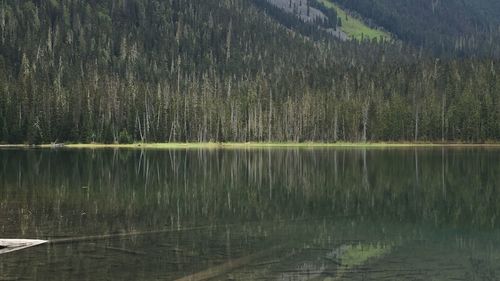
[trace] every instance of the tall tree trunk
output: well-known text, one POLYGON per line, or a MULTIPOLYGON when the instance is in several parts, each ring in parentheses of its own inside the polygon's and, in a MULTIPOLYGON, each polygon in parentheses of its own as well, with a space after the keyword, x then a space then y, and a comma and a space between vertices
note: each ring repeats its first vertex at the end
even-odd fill
POLYGON ((419 127, 419 108, 420 107, 416 106, 415 117, 415 132, 414 141, 416 142, 418 141, 419 127))
POLYGON ((445 110, 446 100, 446 96, 444 93, 442 99, 441 117, 441 140, 444 144, 445 138, 445 110))
POLYGON ((334 113, 334 132, 333 136, 334 142, 337 142, 338 140, 338 110, 336 105, 334 113))
POLYGON ((369 113, 369 102, 365 102, 365 104, 363 108, 363 128, 362 141, 365 142, 367 141, 367 132, 369 113))
POLYGON ((271 142, 272 130, 272 116, 273 112, 272 95, 272 90, 270 90, 269 105, 269 109, 268 126, 268 141, 271 142))

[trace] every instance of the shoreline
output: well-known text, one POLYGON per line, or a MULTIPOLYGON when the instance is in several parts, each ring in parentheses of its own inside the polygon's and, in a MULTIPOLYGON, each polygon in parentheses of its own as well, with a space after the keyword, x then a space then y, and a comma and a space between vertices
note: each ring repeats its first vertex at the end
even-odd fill
POLYGON ((144 143, 122 144, 112 144, 92 143, 86 144, 82 143, 74 144, 44 144, 38 145, 16 144, 6 144, 0 145, 0 149, 29 149, 33 148, 52 149, 240 149, 263 148, 419 148, 454 147, 459 148, 476 147, 481 148, 500 148, 500 143, 430 143, 380 142, 366 143, 346 142, 332 143, 310 142, 299 143, 289 142, 282 143, 254 142, 239 143, 235 142, 225 143, 217 143, 210 142, 206 143, 144 143))

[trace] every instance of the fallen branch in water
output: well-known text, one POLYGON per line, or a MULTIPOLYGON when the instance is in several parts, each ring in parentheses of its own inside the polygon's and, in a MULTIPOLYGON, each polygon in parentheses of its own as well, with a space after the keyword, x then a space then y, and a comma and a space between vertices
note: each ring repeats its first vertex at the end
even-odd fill
POLYGON ((115 238, 129 237, 146 235, 166 233, 171 233, 175 232, 186 231, 201 230, 216 227, 218 226, 201 226, 199 227, 192 227, 177 229, 167 229, 151 231, 136 232, 114 233, 110 234, 96 235, 77 237, 64 238, 49 240, 48 243, 51 244, 59 244, 74 243, 92 241, 105 240, 115 238))
POLYGON ((59 244, 76 243, 92 241, 104 240, 116 238, 130 237, 137 236, 155 234, 168 233, 172 232, 189 231, 206 229, 216 227, 218 226, 201 226, 199 227, 193 227, 178 229, 167 229, 151 231, 121 233, 119 233, 78 237, 63 238, 50 240, 18 239, 0 239, 0 255, 9 253, 45 244, 54 245, 59 244))
POLYGON ((0 239, 0 255, 32 247, 40 245, 45 244, 49 241, 45 240, 38 240, 18 239, 0 239))
POLYGON ((265 262, 261 262, 257 263, 251 265, 253 266, 264 266, 274 264, 280 263, 282 261, 280 260, 272 260, 270 261, 265 262))
POLYGON ((147 255, 147 253, 146 252, 136 251, 124 248, 112 247, 106 246, 108 247, 97 247, 102 249, 115 251, 128 254, 137 255, 147 255))
POLYGON ((175 281, 199 281, 214 278, 223 274, 244 266, 250 263, 255 260, 265 256, 284 247, 284 245, 280 245, 243 257, 237 259, 231 260, 223 264, 209 268, 209 269, 187 276, 180 278, 175 281))

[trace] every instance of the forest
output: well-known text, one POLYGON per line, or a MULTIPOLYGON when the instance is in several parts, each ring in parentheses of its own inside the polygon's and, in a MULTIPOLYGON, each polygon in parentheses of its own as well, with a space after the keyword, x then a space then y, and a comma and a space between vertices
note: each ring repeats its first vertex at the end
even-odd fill
MULTIPOLYGON (((271 6, 262 0, 10 0, 0 2, 0 143, 100 142, 106 143, 155 142, 364 142, 391 141, 440 142, 492 142, 500 139, 500 70, 497 20, 490 20, 486 13, 479 19, 466 13, 459 25, 446 26, 447 21, 437 23, 434 33, 427 27, 406 17, 398 5, 384 5, 384 1, 373 1, 376 8, 362 6, 371 1, 336 1, 341 5, 369 18, 394 34, 397 40, 390 41, 350 40, 344 42, 335 38, 319 26, 302 21, 271 6)), ((445 19, 453 10, 435 9, 438 18, 445 19)), ((329 21, 328 26, 340 23, 329 21)))
POLYGON ((454 57, 458 56, 475 57, 493 57, 498 58, 500 54, 500 2, 495 0, 476 0, 472 1, 454 0, 402 0, 398 1, 388 0, 334 0, 344 7, 359 14, 364 18, 390 31, 400 39, 411 44, 424 47, 433 54, 440 57, 454 57))

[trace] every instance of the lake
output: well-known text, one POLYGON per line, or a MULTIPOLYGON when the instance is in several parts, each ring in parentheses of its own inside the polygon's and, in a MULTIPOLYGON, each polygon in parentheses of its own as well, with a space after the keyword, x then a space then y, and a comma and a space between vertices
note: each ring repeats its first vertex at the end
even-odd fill
POLYGON ((320 148, 248 149, 96 150, 0 149, 0 238, 46 239, 54 242, 0 256, 0 280, 500 280, 500 148, 320 148))

